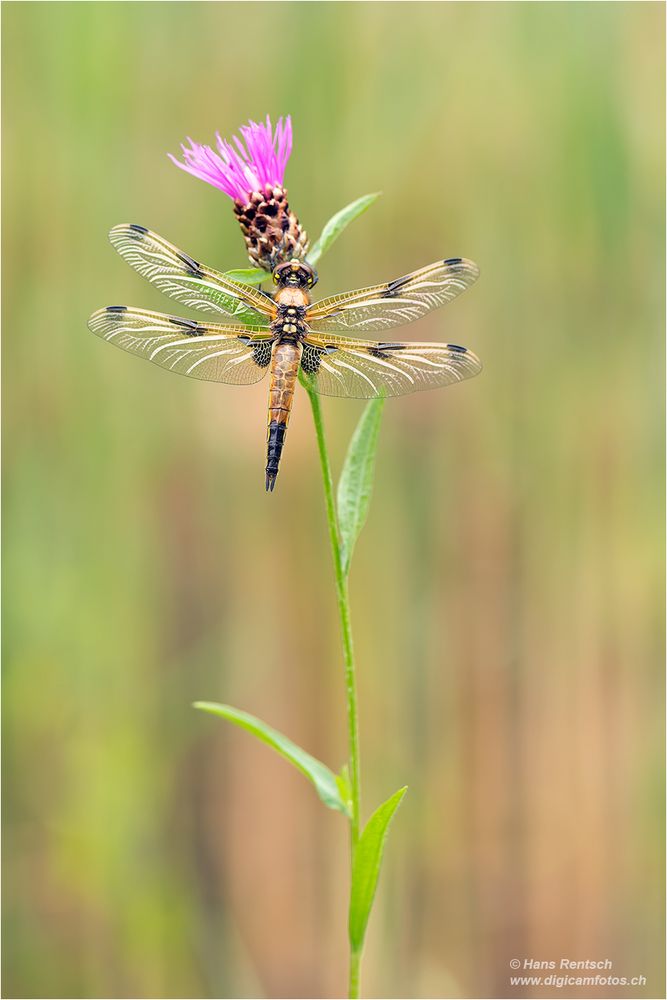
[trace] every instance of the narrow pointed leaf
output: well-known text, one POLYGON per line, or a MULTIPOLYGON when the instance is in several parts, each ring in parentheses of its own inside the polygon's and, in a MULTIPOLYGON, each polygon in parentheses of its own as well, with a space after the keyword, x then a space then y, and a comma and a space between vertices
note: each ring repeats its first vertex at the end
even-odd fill
POLYGON ((352 882, 349 917, 349 936, 352 950, 357 953, 361 951, 368 921, 376 891, 389 824, 407 789, 406 785, 397 791, 373 813, 362 833, 355 850, 352 874, 352 882))
POLYGON ((337 506, 344 572, 348 574, 353 549, 367 516, 371 496, 376 452, 384 400, 378 397, 368 403, 361 417, 351 440, 345 460, 338 487, 337 506))
POLYGON ((237 281, 256 286, 270 279, 270 274, 266 271, 259 268, 248 268, 246 269, 236 269, 225 272, 225 277, 231 280, 237 281))
POLYGON ((217 289, 210 289, 210 299, 217 303, 236 321, 248 326, 257 326, 258 316, 256 311, 248 307, 242 302, 221 290, 217 289))
POLYGON ((341 796, 336 776, 329 768, 286 737, 253 715, 224 704, 205 702, 195 702, 194 707, 227 720, 251 733, 290 762, 312 782, 320 798, 327 807, 341 812, 349 816, 348 806, 341 796))
POLYGON ((343 801, 346 805, 350 816, 351 815, 352 809, 352 798, 350 785, 349 770, 347 765, 343 765, 340 771, 336 776, 336 781, 339 792, 343 801))
POLYGON ((330 247, 350 223, 366 211, 380 196, 381 192, 377 192, 360 197, 348 205, 333 216, 326 224, 320 236, 308 254, 307 259, 310 264, 315 264, 330 247))

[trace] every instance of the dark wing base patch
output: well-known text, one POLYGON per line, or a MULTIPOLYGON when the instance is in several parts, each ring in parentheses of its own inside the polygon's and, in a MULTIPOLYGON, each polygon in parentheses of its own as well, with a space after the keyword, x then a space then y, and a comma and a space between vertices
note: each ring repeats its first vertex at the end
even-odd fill
POLYGON ((342 397, 371 398, 378 396, 395 396, 449 385, 474 376, 482 369, 479 359, 470 351, 457 345, 430 343, 401 343, 371 342, 350 338, 321 335, 311 332, 304 343, 301 366, 313 390, 323 394, 342 397))
POLYGON ((326 353, 324 350, 320 349, 309 343, 304 343, 301 359, 301 367, 306 375, 316 375, 320 369, 321 359, 322 355, 326 353))
POLYGON ((254 363, 261 368, 266 368, 270 365, 272 354, 272 341, 269 340, 256 342, 253 347, 253 355, 252 355, 254 363))

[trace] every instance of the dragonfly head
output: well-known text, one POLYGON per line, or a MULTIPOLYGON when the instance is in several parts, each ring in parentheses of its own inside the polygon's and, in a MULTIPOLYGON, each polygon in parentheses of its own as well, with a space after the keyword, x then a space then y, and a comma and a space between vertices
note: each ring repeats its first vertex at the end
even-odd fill
POLYGON ((318 278, 317 272, 309 265, 303 261, 295 258, 287 262, 280 264, 274 269, 273 276, 274 283, 280 287, 291 287, 310 288, 317 282, 318 278))

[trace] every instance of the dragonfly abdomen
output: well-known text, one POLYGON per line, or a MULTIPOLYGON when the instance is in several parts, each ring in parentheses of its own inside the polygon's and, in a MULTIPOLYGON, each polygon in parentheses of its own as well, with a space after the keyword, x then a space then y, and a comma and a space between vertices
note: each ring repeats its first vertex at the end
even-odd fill
POLYGON ((268 416, 266 483, 266 491, 272 491, 277 477, 294 395, 302 349, 302 344, 291 340, 278 340, 274 345, 271 363, 268 416))

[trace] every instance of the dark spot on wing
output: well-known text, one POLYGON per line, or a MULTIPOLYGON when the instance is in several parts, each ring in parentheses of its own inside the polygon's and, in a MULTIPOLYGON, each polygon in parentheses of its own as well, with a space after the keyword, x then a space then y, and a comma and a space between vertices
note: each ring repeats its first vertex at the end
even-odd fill
POLYGON ((107 312, 119 314, 127 311, 128 306, 122 305, 115 305, 111 306, 107 306, 106 309, 107 312))
POLYGON ((464 260, 461 258, 450 258, 444 260, 443 263, 446 266, 453 266, 461 264, 464 260))
POLYGON ((133 231, 142 235, 148 233, 148 229, 138 224, 129 224, 129 229, 133 231))
POLYGON ((169 321, 175 325, 187 329, 190 335, 195 336, 199 336, 203 335, 204 331, 197 322, 191 320, 183 319, 176 317, 169 317, 169 321))
POLYGON ((380 359, 389 357, 387 352, 397 351, 405 349, 408 345, 401 343, 380 343, 372 345, 367 348, 368 353, 375 357, 380 359))
POLYGON ((396 296, 401 287, 403 287, 407 282, 411 280, 412 276, 409 274, 393 280, 388 283, 386 288, 382 295, 382 297, 390 298, 396 296))
POLYGON ((188 255, 181 251, 177 251, 177 256, 185 263, 190 271, 191 275, 199 278, 203 278, 203 274, 201 270, 201 265, 188 255))
POLYGON ((458 345, 448 344, 447 347, 449 350, 454 351, 460 353, 467 353, 467 349, 458 345))

